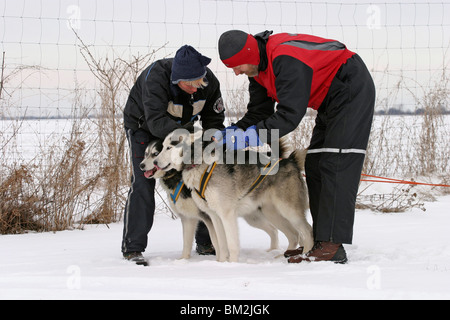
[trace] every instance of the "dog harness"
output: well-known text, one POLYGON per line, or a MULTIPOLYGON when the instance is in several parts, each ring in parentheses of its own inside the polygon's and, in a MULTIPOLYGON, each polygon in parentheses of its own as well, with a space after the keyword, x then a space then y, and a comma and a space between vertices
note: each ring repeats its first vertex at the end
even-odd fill
MULTIPOLYGON (((215 162, 208 166, 205 170, 201 177, 199 189, 195 189, 198 195, 205 201, 207 200, 204 195, 208 183, 217 164, 215 162)), ((241 199, 245 197, 258 187, 272 171, 279 163, 282 159, 278 159, 272 166, 270 161, 264 168, 258 177, 254 181, 251 185, 249 190, 247 192, 241 199)))
POLYGON ((195 190, 200 197, 204 200, 206 201, 204 195, 207 185, 216 166, 216 162, 214 162, 206 168, 205 172, 202 175, 200 182, 199 190, 195 189, 195 190))
POLYGON ((182 179, 177 186, 170 195, 171 199, 175 205, 179 197, 184 186, 184 183, 182 179))
POLYGON ((279 163, 281 160, 282 159, 278 159, 274 164, 272 167, 271 163, 272 165, 272 162, 269 162, 264 168, 261 173, 258 177, 252 184, 249 190, 245 195, 244 197, 251 193, 251 192, 259 186, 270 173, 279 163))

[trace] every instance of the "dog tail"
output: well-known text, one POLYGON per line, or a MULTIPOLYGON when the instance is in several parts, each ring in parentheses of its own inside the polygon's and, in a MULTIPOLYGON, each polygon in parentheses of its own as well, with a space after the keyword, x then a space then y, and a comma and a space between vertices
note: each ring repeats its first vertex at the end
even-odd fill
POLYGON ((292 156, 295 160, 301 171, 304 171, 305 169, 305 160, 307 152, 307 149, 297 149, 292 152, 290 156, 291 158, 292 156))
POLYGON ((292 145, 289 140, 288 136, 287 135, 282 137, 279 140, 279 154, 280 158, 284 159, 288 158, 291 154, 293 149, 292 145))

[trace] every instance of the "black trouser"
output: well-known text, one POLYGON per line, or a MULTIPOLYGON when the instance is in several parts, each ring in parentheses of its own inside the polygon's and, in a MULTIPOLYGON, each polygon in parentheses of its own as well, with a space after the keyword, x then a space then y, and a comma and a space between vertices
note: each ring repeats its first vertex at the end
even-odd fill
MULTIPOLYGON (((124 224, 122 246, 122 252, 144 252, 147 246, 148 234, 152 227, 155 208, 155 179, 146 179, 139 166, 144 157, 146 147, 152 137, 149 133, 141 129, 135 131, 125 128, 130 151, 132 170, 131 185, 125 207, 124 214, 124 224)), ((204 244, 211 243, 206 226, 201 222, 197 228, 196 239, 197 243, 204 244)))
POLYGON ((372 123, 375 98, 375 87, 371 76, 365 65, 359 56, 355 55, 347 61, 338 72, 323 103, 319 109, 305 164, 306 177, 310 201, 310 206, 313 222, 313 229, 315 241, 330 241, 336 243, 352 243, 356 199, 359 183, 372 123))

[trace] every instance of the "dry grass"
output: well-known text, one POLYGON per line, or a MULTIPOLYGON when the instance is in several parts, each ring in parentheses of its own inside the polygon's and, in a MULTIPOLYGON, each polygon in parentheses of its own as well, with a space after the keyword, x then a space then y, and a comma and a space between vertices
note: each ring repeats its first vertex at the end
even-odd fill
POLYGON ((98 95, 100 99, 99 113, 94 121, 98 138, 97 145, 99 174, 103 184, 101 199, 90 215, 82 221, 86 223, 107 223, 120 220, 125 202, 125 190, 128 186, 129 176, 128 167, 129 169, 127 144, 122 122, 122 111, 131 88, 144 68, 148 66, 154 59, 155 54, 160 48, 145 55, 132 56, 129 61, 121 58, 111 47, 112 57, 96 58, 90 49, 74 31, 81 44, 80 51, 92 73, 99 81, 101 85, 98 95))
MULTIPOLYGON (((130 89, 140 73, 153 59, 155 51, 143 56, 134 56, 127 61, 119 57, 96 59, 88 47, 79 39, 81 43, 80 50, 93 75, 100 81, 96 102, 88 108, 82 89, 75 90, 73 107, 72 125, 69 135, 62 141, 56 136, 55 141, 48 141, 34 159, 25 161, 20 153, 16 152, 17 141, 23 121, 18 119, 7 128, 9 135, 0 135, 0 149, 4 164, 0 169, 0 196, 2 200, 0 208, 0 234, 32 231, 54 231, 83 226, 88 223, 109 223, 121 220, 127 190, 130 182, 127 145, 122 122, 122 109, 130 89), (91 119, 87 115, 93 110, 97 110, 96 118, 91 119)), ((7 110, 15 106, 7 99, 1 99, 1 116, 6 116, 7 110)), ((14 74, 5 75, 5 64, 2 63, 2 95, 5 81, 12 78, 14 74)))
MULTIPOLYGON (((5 164, 1 167, 0 192, 2 203, 0 210, 0 233, 19 233, 27 231, 55 231, 73 228, 83 215, 90 210, 90 202, 86 200, 98 186, 99 174, 87 175, 86 173, 90 163, 91 150, 87 143, 88 130, 88 124, 77 116, 72 123, 68 136, 53 142, 49 141, 49 145, 45 148, 41 145, 40 150, 32 160, 24 160, 21 153, 11 152, 17 145, 16 137, 21 131, 17 129, 13 131, 13 135, 7 139, 2 150, 5 164)), ((74 100, 73 110, 80 109, 75 105, 82 102, 77 94, 74 100)), ((13 122, 12 128, 20 128, 23 122, 21 119, 13 122)))
POLYGON ((24 230, 32 230, 41 231, 46 230, 37 218, 43 214, 37 199, 33 192, 30 192, 30 183, 32 176, 24 166, 19 167, 9 171, 9 175, 4 177, 1 181, 0 188, 0 196, 2 200, 0 207, 0 234, 20 233, 24 230))

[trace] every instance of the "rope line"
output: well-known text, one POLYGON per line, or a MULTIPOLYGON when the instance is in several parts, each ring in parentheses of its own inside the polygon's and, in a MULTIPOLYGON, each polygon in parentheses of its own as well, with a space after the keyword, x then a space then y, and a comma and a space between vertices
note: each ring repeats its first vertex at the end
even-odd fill
POLYGON ((398 179, 389 178, 377 176, 364 174, 360 174, 365 177, 377 179, 378 180, 368 179, 361 179, 360 181, 370 182, 391 183, 401 184, 422 185, 428 186, 445 187, 450 187, 450 185, 440 184, 423 183, 421 182, 410 181, 398 179))

